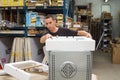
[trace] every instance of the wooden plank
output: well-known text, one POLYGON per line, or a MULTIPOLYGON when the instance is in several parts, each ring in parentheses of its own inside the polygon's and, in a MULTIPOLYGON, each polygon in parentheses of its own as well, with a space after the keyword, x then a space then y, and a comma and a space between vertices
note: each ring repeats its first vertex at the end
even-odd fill
POLYGON ((19 45, 20 43, 19 52, 19 61, 23 61, 23 56, 24 58, 23 53, 23 38, 20 38, 19 45))
POLYGON ((43 66, 41 65, 31 65, 33 66, 29 66, 21 68, 19 68, 23 70, 28 69, 38 67, 43 66))
POLYGON ((28 46, 27 44, 28 48, 28 54, 27 52, 28 56, 27 54, 29 60, 33 59, 32 58, 32 52, 30 42, 30 38, 27 38, 28 46))
POLYGON ((24 38, 24 41, 25 45, 24 49, 25 61, 28 60, 28 55, 27 57, 28 49, 28 45, 27 47, 28 41, 27 43, 27 38, 24 38))
POLYGON ((16 42, 17 38, 14 38, 14 39, 11 52, 10 58, 10 62, 14 62, 15 54, 16 46, 16 42))
POLYGON ((20 38, 17 38, 16 44, 16 48, 15 57, 15 62, 21 61, 19 60, 20 54, 19 55, 20 52, 20 38))

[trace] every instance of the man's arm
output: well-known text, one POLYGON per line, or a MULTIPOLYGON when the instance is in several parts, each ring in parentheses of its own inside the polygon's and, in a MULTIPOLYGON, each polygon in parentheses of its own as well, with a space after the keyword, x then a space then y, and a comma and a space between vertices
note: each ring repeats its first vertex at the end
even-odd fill
POLYGON ((50 34, 47 34, 43 35, 40 39, 40 43, 45 43, 46 39, 51 38, 53 36, 50 34))
POLYGON ((89 38, 92 38, 91 34, 85 31, 81 30, 82 31, 78 31, 77 34, 79 36, 85 36, 89 38))

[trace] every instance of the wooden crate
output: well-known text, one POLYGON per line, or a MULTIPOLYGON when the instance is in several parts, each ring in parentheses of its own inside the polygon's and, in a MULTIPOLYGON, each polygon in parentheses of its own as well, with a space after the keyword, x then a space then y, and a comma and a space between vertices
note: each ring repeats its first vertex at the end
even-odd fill
POLYGON ((120 44, 112 44, 112 63, 115 64, 120 64, 120 44))

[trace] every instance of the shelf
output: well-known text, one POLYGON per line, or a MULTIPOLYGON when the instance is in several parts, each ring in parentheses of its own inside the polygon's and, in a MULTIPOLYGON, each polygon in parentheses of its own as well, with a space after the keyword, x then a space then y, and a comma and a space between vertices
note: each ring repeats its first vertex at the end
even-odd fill
POLYGON ((112 18, 102 18, 102 20, 112 20, 112 18))
POLYGON ((46 30, 44 29, 48 30, 47 29, 46 27, 37 27, 34 26, 30 27, 25 27, 28 29, 35 29, 46 30))
MULTIPOLYGON (((3 36, 15 36, 19 37, 20 36, 24 37, 25 35, 25 30, 29 31, 27 30, 30 29, 35 29, 39 30, 44 31, 46 30, 47 32, 47 28, 45 27, 14 27, 12 28, 8 28, 5 30, 1 30, 0 33, 0 37, 3 36)), ((42 33, 38 34, 34 35, 36 34, 27 34, 27 36, 35 36, 35 37, 39 36, 40 38, 41 34, 42 33)))
POLYGON ((0 10, 17 10, 15 9, 23 10, 24 8, 24 6, 10 6, 4 7, 0 6, 0 10))
POLYGON ((24 30, 26 28, 24 27, 11 27, 13 28, 8 28, 6 29, 13 30, 24 30))
POLYGON ((12 30, 7 30, 3 31, 0 31, 0 34, 24 34, 24 31, 12 30))
MULTIPOLYGON (((46 14, 63 14, 63 26, 65 26, 66 19, 66 15, 69 16, 70 14, 70 17, 73 17, 72 13, 73 9, 73 1, 75 0, 63 0, 63 6, 0 6, 0 10, 2 11, 3 19, 6 20, 13 22, 15 22, 19 24, 25 24, 26 18, 25 14, 29 11, 40 12, 42 12, 46 14), (67 8, 68 6, 70 8, 68 8, 69 10, 67 10, 67 8), (19 16, 23 17, 21 18, 21 20, 19 16), (65 4, 68 3, 68 5, 65 4), (66 12, 68 11, 68 13, 66 12)), ((47 30, 47 28, 43 27, 45 28, 41 27, 30 27, 24 26, 26 27, 22 27, 18 26, 20 27, 15 27, 4 29, 6 30, 10 30, 10 32, 2 32, 1 31, 0 36, 5 36, 3 35, 8 36, 21 36, 21 35, 26 37, 29 36, 41 36, 41 34, 30 34, 26 33, 28 32, 28 30, 32 29, 43 30, 47 30), (22 30, 24 33, 19 34, 19 31, 22 30), (17 30, 18 32, 18 33, 12 31, 17 30)))
POLYGON ((22 34, 0 34, 0 37, 24 37, 26 35, 22 34))
POLYGON ((44 6, 37 6, 33 7, 31 6, 26 7, 29 9, 27 10, 30 10, 40 12, 38 11, 43 12, 47 14, 54 14, 61 13, 62 15, 63 11, 63 6, 47 6, 47 8, 44 8, 44 6))
POLYGON ((28 34, 28 37, 41 37, 43 35, 41 34, 28 34))
POLYGON ((92 12, 89 8, 91 8, 87 5, 76 5, 76 10, 77 22, 79 22, 83 23, 83 28, 81 28, 88 32, 90 32, 91 26, 91 20, 92 22, 91 18, 93 17, 92 12), (87 28, 84 26, 89 26, 87 28))
POLYGON ((76 7, 79 9, 87 9, 89 7, 86 5, 77 5, 76 7))
POLYGON ((49 30, 45 27, 28 27, 27 34, 28 37, 41 37, 42 35, 47 33, 48 31, 49 30))
POLYGON ((23 36, 24 38, 24 33, 25 35, 24 31, 12 30, 9 30, 5 31, 0 31, 0 37, 3 37, 1 36, 5 37, 6 35, 6 37, 17 36, 17 37, 21 36, 22 37, 23 36))
POLYGON ((18 32, 14 31, 16 32, 12 31, 7 32, 5 31, 0 31, 0 37, 24 37, 25 35, 24 36, 24 31, 16 31, 18 32))
POLYGON ((104 33, 102 41, 104 41, 102 43, 102 47, 105 48, 110 48, 110 44, 109 41, 111 41, 112 37, 112 27, 111 29, 112 25, 111 21, 112 23, 112 18, 102 18, 101 20, 103 28, 103 31, 104 33))

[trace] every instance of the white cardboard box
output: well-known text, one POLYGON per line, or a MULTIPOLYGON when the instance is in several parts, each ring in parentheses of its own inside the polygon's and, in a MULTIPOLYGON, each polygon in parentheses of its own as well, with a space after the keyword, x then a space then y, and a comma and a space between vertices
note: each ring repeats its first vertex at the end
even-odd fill
POLYGON ((49 51, 94 51, 95 49, 95 40, 85 37, 83 37, 79 36, 81 37, 77 36, 75 37, 53 37, 46 40, 46 50, 49 51))

